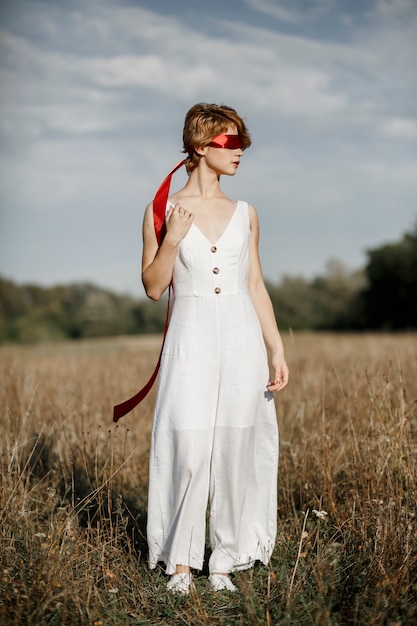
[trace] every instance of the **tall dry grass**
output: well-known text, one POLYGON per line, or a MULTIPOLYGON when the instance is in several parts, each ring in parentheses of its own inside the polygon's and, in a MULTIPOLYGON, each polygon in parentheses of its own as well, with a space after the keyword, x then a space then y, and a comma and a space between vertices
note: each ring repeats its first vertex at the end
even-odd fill
POLYGON ((99 340, 82 343, 64 343, 1 348, 1 455, 0 502, 1 506, 0 625, 22 625, 217 624, 384 624, 392 626, 417 623, 417 543, 416 520, 417 463, 417 335, 362 335, 301 334, 284 336, 292 382, 276 399, 280 430, 278 539, 271 565, 236 574, 237 595, 215 594, 208 588, 204 571, 196 580, 197 594, 186 598, 167 595, 163 571, 149 572, 145 539, 148 459, 154 389, 142 406, 115 427, 111 423, 111 405, 133 393, 149 374, 159 343, 158 338, 99 340))

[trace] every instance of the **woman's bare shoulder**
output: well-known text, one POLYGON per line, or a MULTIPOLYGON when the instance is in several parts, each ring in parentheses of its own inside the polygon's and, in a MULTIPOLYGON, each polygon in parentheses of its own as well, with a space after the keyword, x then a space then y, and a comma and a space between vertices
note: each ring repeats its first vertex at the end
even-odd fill
POLYGON ((249 218, 252 225, 253 222, 257 223, 258 221, 258 215, 256 210, 254 206, 249 203, 247 203, 248 205, 248 210, 249 218))
POLYGON ((150 201, 147 205, 144 212, 144 220, 146 221, 150 219, 152 217, 153 220, 153 201, 150 201))

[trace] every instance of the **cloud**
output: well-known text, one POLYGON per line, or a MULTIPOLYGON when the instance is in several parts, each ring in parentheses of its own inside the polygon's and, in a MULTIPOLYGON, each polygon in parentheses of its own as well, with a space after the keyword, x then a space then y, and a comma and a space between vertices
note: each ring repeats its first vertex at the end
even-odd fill
POLYGON ((271 2, 270 0, 245 0, 246 4, 254 10, 263 13, 269 17, 273 18, 279 21, 290 23, 296 23, 300 21, 300 14, 297 12, 284 7, 275 2, 271 2))
POLYGON ((412 140, 417 138, 417 122, 413 120, 401 118, 394 118, 388 120, 382 125, 381 130, 382 134, 386 135, 390 137, 394 137, 408 139, 412 140))

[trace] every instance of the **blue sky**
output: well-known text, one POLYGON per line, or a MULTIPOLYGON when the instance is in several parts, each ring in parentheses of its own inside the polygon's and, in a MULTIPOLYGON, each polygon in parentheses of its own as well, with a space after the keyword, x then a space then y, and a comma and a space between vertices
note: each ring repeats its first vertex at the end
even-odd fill
MULTIPOLYGON (((265 276, 276 283, 284 274, 311 277, 324 272, 328 259, 339 258, 350 270, 365 266, 367 249, 395 240, 413 227, 417 217, 417 95, 416 62, 417 2, 413 0, 163 0, 124 1, 118 0, 16 0, 1 4, 0 45, 0 273, 19 282, 33 281, 46 285, 84 280, 137 296, 143 295, 140 277, 141 225, 144 208, 169 169, 180 159, 182 124, 187 109, 198 101, 223 102, 236 108, 248 123, 253 141, 235 178, 223 180, 223 188, 232 198, 248 200, 257 208, 261 223, 260 250, 265 276)), ((174 180, 173 189, 183 184, 186 175, 180 172, 174 180)))

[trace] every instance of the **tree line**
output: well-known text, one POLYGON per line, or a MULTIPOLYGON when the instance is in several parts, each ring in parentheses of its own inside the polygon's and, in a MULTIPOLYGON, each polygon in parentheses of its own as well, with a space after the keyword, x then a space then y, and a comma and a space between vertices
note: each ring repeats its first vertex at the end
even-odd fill
MULTIPOLYGON (((308 280, 300 276, 284 276, 279 284, 266 283, 281 329, 308 330, 381 330, 388 331, 417 329, 417 224, 398 241, 368 250, 366 268, 353 272, 348 270, 340 260, 328 261, 324 274, 308 280)), ((153 302, 115 293, 88 283, 78 283, 47 288, 31 284, 20 285, 0 276, 0 342, 26 342, 70 338, 74 339, 103 336, 158 333, 162 331, 165 317, 165 301, 153 302)))

